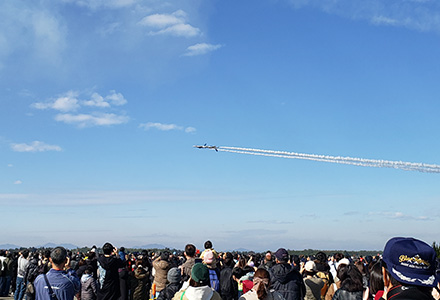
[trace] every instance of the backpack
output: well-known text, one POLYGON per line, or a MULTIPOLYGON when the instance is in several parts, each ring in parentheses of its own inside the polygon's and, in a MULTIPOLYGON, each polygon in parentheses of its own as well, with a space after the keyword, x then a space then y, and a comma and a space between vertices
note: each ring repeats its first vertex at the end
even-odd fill
POLYGON ((329 287, 330 283, 330 277, 329 273, 321 271, 320 271, 316 273, 316 276, 322 279, 324 283, 324 285, 321 290, 321 299, 325 299, 325 296, 329 287))
POLYGON ((209 276, 210 280, 211 288, 213 288, 215 291, 220 292, 220 282, 218 276, 218 275, 215 269, 209 269, 209 276))

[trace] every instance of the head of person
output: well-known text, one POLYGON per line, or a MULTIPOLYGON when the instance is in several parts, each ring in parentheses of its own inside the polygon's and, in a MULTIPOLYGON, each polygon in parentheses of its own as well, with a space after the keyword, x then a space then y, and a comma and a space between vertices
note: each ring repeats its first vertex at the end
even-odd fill
POLYGON ((390 285, 395 286, 400 284, 406 286, 413 286, 430 289, 437 286, 439 279, 436 270, 437 263, 435 250, 428 244, 418 239, 412 238, 395 237, 389 240, 384 247, 382 262, 382 268, 384 283, 388 288, 390 285))
POLYGON ((65 263, 66 263, 68 254, 66 249, 63 247, 56 247, 51 251, 50 258, 52 264, 58 268, 60 268, 64 267, 65 263))
POLYGON ((311 260, 310 260, 306 262, 304 268, 304 273, 307 275, 312 276, 316 274, 317 272, 317 268, 315 262, 311 260))
POLYGON ((171 254, 167 251, 165 251, 161 253, 160 258, 160 259, 165 261, 169 261, 170 255, 171 254))
POLYGON ((344 290, 351 292, 362 292, 363 290, 363 278, 361 273, 357 267, 352 264, 340 264, 338 267, 337 272, 337 276, 341 281, 341 289, 344 290))
POLYGON ((192 268, 191 271, 191 275, 189 285, 193 287, 210 286, 210 282, 209 273, 208 267, 204 264, 200 263, 196 263, 192 268))
POLYGON ((286 249, 282 248, 279 248, 275 253, 275 255, 277 263, 287 263, 289 258, 289 255, 286 249))
POLYGON ((102 248, 104 255, 111 255, 114 250, 114 248, 112 244, 107 242, 107 243, 104 244, 102 248))
POLYGON ((207 249, 212 249, 213 245, 212 247, 212 242, 209 240, 204 243, 204 248, 207 249))
POLYGON ((265 255, 265 260, 267 261, 271 261, 272 259, 272 254, 269 250, 265 255))
POLYGON ((180 283, 181 279, 181 270, 176 267, 174 267, 170 269, 167 274, 167 278, 168 282, 173 283, 180 283))
POLYGON ((232 253, 228 252, 227 251, 224 255, 224 259, 223 261, 225 266, 232 267, 230 268, 234 267, 235 264, 232 253))
POLYGON ((260 268, 255 271, 255 272, 253 280, 254 287, 252 288, 256 291, 258 299, 263 300, 267 295, 269 290, 270 282, 270 274, 266 269, 260 268))
POLYGON ((196 252, 196 247, 192 244, 187 244, 185 247, 185 254, 186 256, 191 258, 195 256, 196 252))
POLYGON ((30 253, 28 249, 26 249, 21 252, 21 253, 23 257, 24 258, 28 258, 29 254, 30 253))
POLYGON ((376 262, 371 268, 369 272, 370 278, 369 276, 370 286, 370 292, 373 296, 374 295, 379 291, 383 291, 384 290, 384 286, 382 268, 380 262, 376 262))

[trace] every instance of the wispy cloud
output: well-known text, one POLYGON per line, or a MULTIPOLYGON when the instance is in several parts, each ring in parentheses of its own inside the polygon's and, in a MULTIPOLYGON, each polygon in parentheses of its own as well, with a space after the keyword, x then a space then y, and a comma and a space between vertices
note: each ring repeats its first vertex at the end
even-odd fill
POLYGON ((14 143, 10 145, 12 150, 18 152, 35 152, 56 151, 62 151, 62 147, 55 145, 50 145, 40 141, 33 141, 33 142, 29 144, 23 143, 14 143))
POLYGON ((222 47, 222 45, 218 44, 216 45, 204 43, 199 43, 188 47, 186 53, 185 52, 184 56, 195 56, 207 54, 207 53, 212 52, 222 47))
POLYGON ((187 14, 182 10, 178 10, 173 13, 169 14, 154 14, 144 17, 138 24, 142 26, 148 27, 152 29, 149 33, 151 35, 169 35, 183 37, 192 37, 200 35, 201 33, 200 29, 195 27, 191 25, 187 22, 187 14))
POLYGON ((64 1, 62 2, 75 4, 79 6, 87 7, 91 9, 106 8, 114 8, 114 9, 126 7, 131 6, 139 2, 139 0, 61 0, 64 1))
POLYGON ((156 129, 162 131, 169 131, 173 130, 184 131, 187 133, 194 133, 196 132, 196 128, 192 127, 185 127, 174 124, 167 124, 161 123, 155 122, 157 123, 151 122, 147 122, 149 123, 141 123, 138 128, 141 128, 145 130, 156 129))
POLYGON ((22 184, 22 181, 21 180, 17 180, 13 183, 16 185, 18 185, 22 184))
POLYGON ((265 224, 276 225, 281 225, 290 224, 294 224, 294 222, 293 221, 289 221, 271 220, 254 220, 246 222, 249 223, 265 224))
POLYGON ((380 211, 376 212, 369 212, 369 215, 375 216, 379 216, 391 219, 393 219, 405 221, 427 221, 431 220, 431 218, 426 216, 414 216, 405 214, 401 212, 387 212, 380 211))
POLYGON ((116 125, 126 123, 129 121, 129 117, 124 114, 106 113, 101 110, 103 110, 121 106, 126 104, 128 102, 121 93, 117 93, 115 90, 111 90, 107 95, 103 96, 96 92, 92 93, 88 99, 84 100, 79 98, 80 94, 78 91, 69 91, 53 99, 51 99, 45 102, 37 102, 32 104, 31 107, 41 110, 52 109, 63 113, 56 115, 54 119, 59 122, 75 125, 81 128, 93 126, 103 126, 116 125), (86 108, 99 109, 100 111, 95 111, 73 114, 71 113, 86 108))
POLYGON ((118 115, 111 113, 95 113, 93 114, 79 114, 75 115, 71 114, 59 114, 55 116, 55 121, 63 122, 67 124, 71 124, 76 125, 81 128, 93 126, 102 126, 117 125, 129 122, 129 117, 122 115, 118 115))
POLYGON ((413 0, 391 1, 374 0, 370 1, 355 0, 286 0, 296 8, 299 8, 308 6, 315 7, 325 12, 356 20, 366 20, 375 25, 386 26, 394 26, 403 27, 423 31, 440 31, 440 4, 438 1, 424 0, 413 0))

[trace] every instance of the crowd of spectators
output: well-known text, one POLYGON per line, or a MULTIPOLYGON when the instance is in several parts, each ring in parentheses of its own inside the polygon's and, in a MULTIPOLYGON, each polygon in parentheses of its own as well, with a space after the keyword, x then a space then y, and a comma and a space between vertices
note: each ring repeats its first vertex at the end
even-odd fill
POLYGON ((354 257, 337 252, 328 257, 323 251, 311 256, 290 255, 286 249, 280 247, 276 252, 256 253, 217 252, 210 241, 205 242, 203 253, 191 244, 187 244, 182 252, 166 250, 158 252, 144 250, 140 252, 128 252, 122 247, 118 249, 108 242, 99 249, 95 246, 85 253, 67 251, 62 247, 31 252, 27 249, 16 252, 0 250, 0 297, 14 296, 14 300, 74 300, 168 300, 332 300, 423 299, 439 299, 436 253, 433 248, 421 241, 410 238, 393 238, 386 244, 383 255, 354 257))

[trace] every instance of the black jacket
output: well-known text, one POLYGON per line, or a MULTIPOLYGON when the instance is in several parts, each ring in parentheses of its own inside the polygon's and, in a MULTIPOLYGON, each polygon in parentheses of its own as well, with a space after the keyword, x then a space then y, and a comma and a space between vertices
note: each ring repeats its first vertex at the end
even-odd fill
POLYGON ((238 285, 236 281, 232 278, 232 267, 226 266, 220 271, 220 293, 222 300, 237 300, 238 298, 238 285))
POLYGON ((272 288, 277 291, 287 300, 300 300, 304 298, 306 292, 304 283, 301 274, 297 271, 290 265, 286 263, 279 263, 274 266, 270 269, 271 277, 272 288))
POLYGON ((158 300, 171 300, 174 296, 180 289, 181 288, 181 284, 179 283, 170 283, 161 291, 157 299, 158 300))
POLYGON ((333 300, 362 300, 363 298, 363 293, 362 291, 358 292, 350 292, 346 290, 340 289, 338 289, 334 295, 332 299, 333 300))
POLYGON ((414 286, 407 286, 409 287, 399 285, 399 286, 392 287, 387 293, 387 299, 398 300, 434 300, 434 299, 431 294, 428 294, 424 293, 416 287, 414 286))

